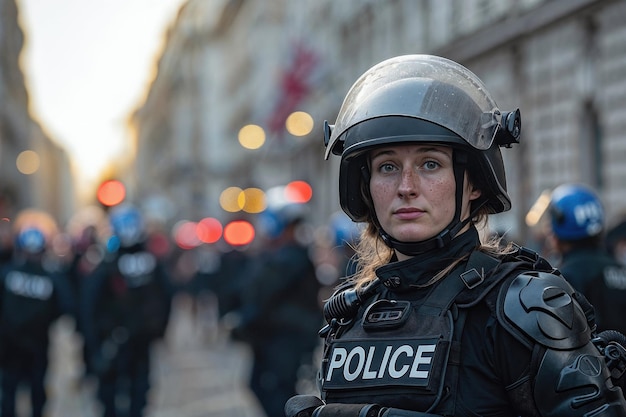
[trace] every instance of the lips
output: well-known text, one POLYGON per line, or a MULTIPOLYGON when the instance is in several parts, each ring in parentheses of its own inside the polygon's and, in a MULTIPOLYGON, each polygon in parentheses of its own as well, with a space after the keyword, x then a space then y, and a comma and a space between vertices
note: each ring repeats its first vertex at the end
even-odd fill
POLYGON ((411 207, 406 207, 404 208, 400 208, 394 211, 394 215, 398 218, 405 220, 408 220, 416 218, 421 216, 425 213, 424 211, 417 208, 411 207))
POLYGON ((395 213, 407 213, 420 212, 424 211, 417 208, 411 207, 407 207, 405 208, 400 208, 395 211, 395 213))

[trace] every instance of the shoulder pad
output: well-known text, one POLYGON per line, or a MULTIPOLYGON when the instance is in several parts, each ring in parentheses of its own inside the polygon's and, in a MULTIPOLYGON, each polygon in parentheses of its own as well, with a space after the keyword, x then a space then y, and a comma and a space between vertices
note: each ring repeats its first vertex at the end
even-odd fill
POLYGON ((588 325, 585 314, 579 304, 575 301, 573 288, 563 277, 546 272, 531 271, 519 274, 511 282, 509 286, 504 286, 500 296, 498 316, 501 324, 510 332, 525 344, 533 341, 549 348, 566 350, 581 347, 588 343, 591 337, 591 331, 588 325), (520 339, 520 332, 524 337, 520 339))

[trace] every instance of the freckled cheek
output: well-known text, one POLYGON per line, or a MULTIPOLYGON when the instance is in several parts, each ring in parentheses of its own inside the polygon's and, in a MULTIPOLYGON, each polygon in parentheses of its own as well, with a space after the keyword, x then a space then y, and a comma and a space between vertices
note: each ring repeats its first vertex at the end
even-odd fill
POLYGON ((431 203, 437 206, 441 213, 453 213, 455 208, 455 185, 449 181, 442 180, 432 183, 429 189, 431 203))
POLYGON ((381 181, 376 181, 374 180, 370 182, 370 192, 374 203, 376 207, 381 208, 380 205, 388 204, 390 200, 395 194, 396 189, 393 184, 387 182, 381 181))

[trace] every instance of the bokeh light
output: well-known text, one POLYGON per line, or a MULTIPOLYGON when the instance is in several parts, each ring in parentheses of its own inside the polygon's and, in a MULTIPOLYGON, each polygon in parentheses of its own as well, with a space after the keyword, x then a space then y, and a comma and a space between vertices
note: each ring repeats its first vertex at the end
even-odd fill
POLYGON ((266 205, 265 192, 258 188, 248 188, 243 191, 244 200, 243 205, 243 211, 250 213, 259 213, 266 209, 266 205))
POLYGON ((117 180, 107 180, 100 184, 97 190, 97 198, 99 202, 105 206, 111 207, 120 203, 123 201, 126 195, 126 189, 123 183, 117 180))
POLYGON ((197 223, 190 221, 186 220, 182 220, 175 224, 172 230, 173 239, 180 248, 185 249, 192 249, 198 246, 202 243, 198 237, 196 232, 197 228, 197 223))
POLYGON ((219 199, 220 205, 225 211, 230 212, 237 212, 241 210, 245 201, 239 201, 241 200, 245 200, 245 196, 242 196, 243 190, 238 187, 228 187, 221 193, 219 199))
POLYGON ((30 208, 19 211, 13 222, 13 227, 16 232, 18 232, 27 228, 32 227, 39 229, 48 238, 53 237, 58 231, 58 226, 56 221, 50 213, 39 209, 31 208, 30 208))
POLYGON ((208 217, 199 221, 196 228, 196 233, 199 240, 205 243, 215 243, 221 238, 223 229, 222 225, 217 219, 208 217))
POLYGON ((304 136, 309 134, 313 130, 314 124, 313 118, 307 113, 302 111, 298 111, 290 114, 286 120, 285 125, 286 128, 289 133, 295 136, 304 136))
POLYGON ((305 181, 299 181, 293 181, 286 185, 285 190, 284 190, 286 199, 291 202, 298 203, 307 203, 312 197, 312 187, 305 181))
POLYGON ((19 154, 16 160, 16 166, 19 172, 26 175, 30 175, 38 171, 40 167, 40 158, 38 154, 34 151, 30 150, 26 150, 19 154))
POLYGON ((224 240, 229 244, 233 246, 244 246, 250 244, 254 240, 255 234, 254 226, 251 223, 244 220, 238 220, 228 223, 224 228, 224 240))
POLYGON ((266 136, 265 131, 259 125, 250 124, 241 128, 238 135, 238 140, 242 147, 253 150, 262 147, 265 142, 266 136))
POLYGON ((229 187, 221 193, 219 200, 220 205, 225 211, 233 213, 235 212, 244 211, 248 213, 261 213, 266 207, 265 191, 257 188, 248 188, 244 190, 238 187, 229 187))

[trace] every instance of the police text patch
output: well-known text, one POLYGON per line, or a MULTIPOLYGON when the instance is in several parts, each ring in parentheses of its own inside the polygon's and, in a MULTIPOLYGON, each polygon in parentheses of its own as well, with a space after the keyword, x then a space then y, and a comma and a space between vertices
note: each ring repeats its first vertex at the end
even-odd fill
POLYGON ((334 343, 329 357, 323 384, 323 389, 333 389, 386 386, 405 386, 422 387, 428 385, 437 348, 437 339, 377 340, 339 341, 334 343))

